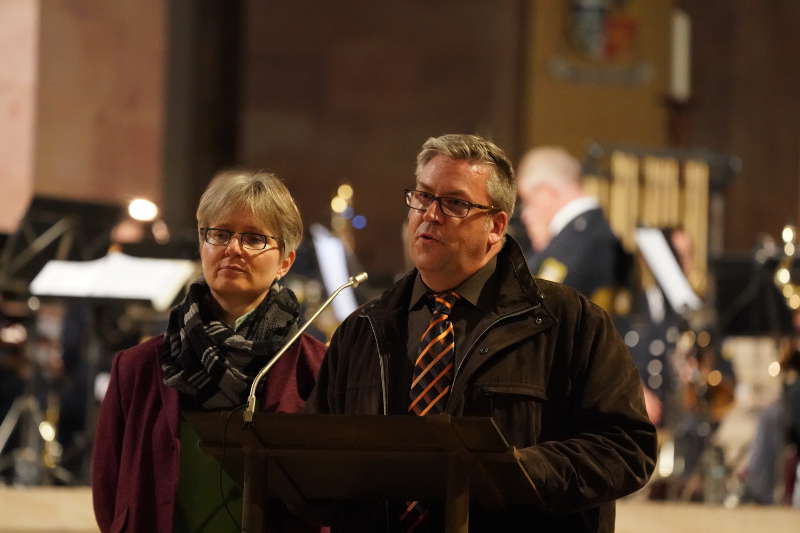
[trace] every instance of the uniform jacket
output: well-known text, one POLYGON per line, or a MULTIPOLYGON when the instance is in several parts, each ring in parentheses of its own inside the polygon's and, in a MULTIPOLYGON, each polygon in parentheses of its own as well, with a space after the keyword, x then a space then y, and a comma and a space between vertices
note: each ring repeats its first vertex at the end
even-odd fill
POLYGON ((598 207, 584 212, 572 219, 550 242, 545 249, 532 255, 529 261, 530 270, 538 277, 565 284, 574 288, 607 310, 611 309, 611 299, 615 290, 627 285, 632 260, 627 256, 604 216, 602 210, 598 207))
MULTIPOLYGON (((534 505, 512 507, 497 513, 473 507, 470 513, 470 531, 613 532, 615 500, 642 487, 652 473, 656 452, 656 433, 645 412, 639 377, 627 350, 606 313, 577 292, 565 286, 532 278, 518 245, 509 237, 498 257, 497 268, 484 290, 494 290, 496 307, 463 341, 468 350, 456 370, 446 410, 449 415, 492 416, 511 444, 520 450, 522 461, 535 484, 538 498, 534 505)), ((305 409, 318 413, 383 415, 403 411, 401 396, 407 400, 407 392, 394 393, 392 366, 408 359, 406 344, 407 310, 416 272, 412 272, 380 297, 357 310, 339 327, 332 340, 315 390, 305 409)), ((332 531, 383 531, 392 520, 377 507, 358 513, 351 508, 332 519, 332 531)))
MULTIPOLYGON (((117 354, 112 366, 110 382, 100 410, 92 462, 92 490, 95 515, 102 532, 130 531, 167 533, 172 532, 180 469, 179 395, 176 389, 165 386, 158 358, 165 338, 159 336, 117 354)), ((304 334, 282 357, 266 376, 265 397, 259 399, 264 411, 295 413, 300 410, 313 387, 324 353, 325 345, 304 334)))

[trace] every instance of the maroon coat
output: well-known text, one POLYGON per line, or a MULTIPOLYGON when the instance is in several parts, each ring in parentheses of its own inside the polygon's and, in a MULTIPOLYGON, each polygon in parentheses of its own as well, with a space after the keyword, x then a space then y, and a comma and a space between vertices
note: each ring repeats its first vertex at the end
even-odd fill
MULTIPOLYGON (((172 531, 180 470, 179 409, 179 395, 176 389, 165 386, 158 358, 165 338, 159 336, 117 354, 112 367, 110 383, 101 407, 97 425, 92 464, 92 488, 95 516, 102 532, 139 531, 166 533, 172 531)), ((266 376, 265 397, 260 398, 263 411, 293 413, 299 411, 313 388, 325 350, 324 344, 304 334, 282 357, 266 376)))

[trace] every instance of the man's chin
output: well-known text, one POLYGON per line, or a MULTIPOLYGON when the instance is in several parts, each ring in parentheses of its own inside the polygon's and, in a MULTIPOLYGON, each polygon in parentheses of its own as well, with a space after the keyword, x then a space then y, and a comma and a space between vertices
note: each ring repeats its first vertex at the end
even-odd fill
POLYGON ((430 273, 441 271, 444 265, 444 262, 440 254, 427 254, 416 254, 411 257, 413 263, 420 272, 432 272, 430 273))

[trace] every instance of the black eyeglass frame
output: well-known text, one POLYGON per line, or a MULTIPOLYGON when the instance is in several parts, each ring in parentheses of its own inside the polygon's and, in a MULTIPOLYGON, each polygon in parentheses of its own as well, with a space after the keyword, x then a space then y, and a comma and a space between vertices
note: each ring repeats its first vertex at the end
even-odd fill
POLYGON ((406 204, 409 208, 419 211, 426 211, 433 202, 437 202, 440 210, 443 215, 453 218, 466 218, 469 214, 471 208, 477 208, 489 211, 500 211, 496 206, 479 204, 459 198, 447 196, 436 196, 429 192, 412 189, 404 189, 404 196, 406 204), (448 200, 457 202, 465 205, 467 211, 462 215, 449 214, 442 204, 442 200, 448 200), (411 199, 415 193, 430 196, 430 201, 426 207, 415 207, 411 205, 411 199))
POLYGON ((202 235, 203 241, 213 246, 228 246, 235 235, 239 235, 240 245, 245 249, 255 251, 263 251, 269 249, 277 249, 282 250, 283 242, 279 237, 251 232, 235 232, 223 228, 205 227, 200 227, 199 229, 202 235), (265 239, 263 248, 255 248, 244 243, 242 237, 247 235, 262 237, 265 239), (212 230, 229 234, 224 243, 216 243, 209 241, 208 232, 212 230), (274 240, 278 245, 270 248, 269 248, 270 239, 274 240))

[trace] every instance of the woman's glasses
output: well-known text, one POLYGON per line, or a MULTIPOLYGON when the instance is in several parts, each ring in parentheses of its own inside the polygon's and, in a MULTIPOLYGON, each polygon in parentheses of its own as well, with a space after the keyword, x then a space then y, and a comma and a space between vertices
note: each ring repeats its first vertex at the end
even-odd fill
POLYGON ((260 251, 265 249, 269 246, 272 248, 279 248, 280 244, 280 239, 276 237, 262 234, 246 232, 234 232, 229 230, 218 228, 200 228, 205 242, 212 245, 219 246, 227 246, 230 242, 234 235, 238 235, 241 246, 246 249, 254 251, 260 251))

